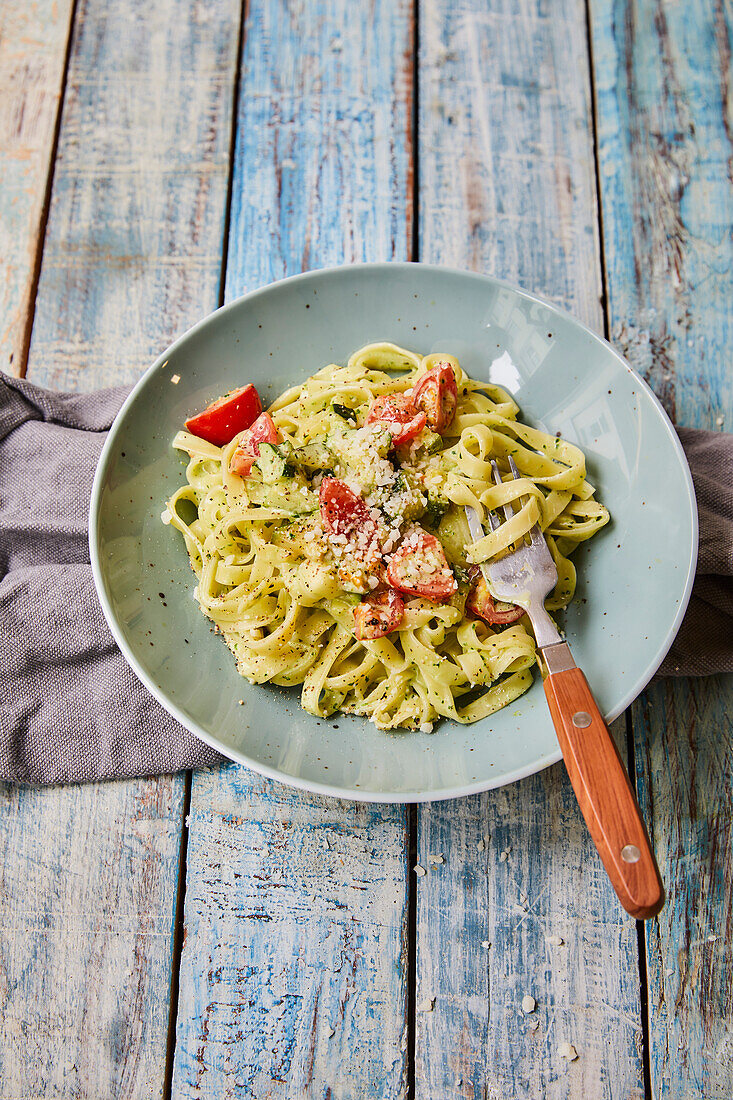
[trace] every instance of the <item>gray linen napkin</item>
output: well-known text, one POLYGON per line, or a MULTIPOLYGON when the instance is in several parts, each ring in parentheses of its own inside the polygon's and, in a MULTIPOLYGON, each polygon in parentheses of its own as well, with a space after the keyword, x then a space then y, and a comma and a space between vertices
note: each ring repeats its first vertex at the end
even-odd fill
POLYGON ((658 673, 662 676, 703 676, 733 671, 733 434, 680 428, 678 432, 691 470, 699 513, 699 551, 696 576, 689 605, 680 630, 658 673))
POLYGON ((128 667, 110 633, 97 600, 89 558, 87 517, 94 470, 108 430, 128 391, 120 388, 82 395, 54 393, 0 373, 0 780, 49 784, 160 774, 216 763, 224 758, 181 726, 157 703, 128 667))
MULTIPOLYGON (((75 782, 156 774, 215 764, 223 758, 176 723, 139 682, 122 657, 108 629, 96 597, 88 554, 87 511, 94 471, 107 431, 128 390, 116 389, 81 395, 54 393, 0 374, 0 780, 42 784, 75 782)), ((698 573, 689 610, 677 640, 659 672, 663 675, 704 675, 733 670, 733 435, 681 429, 679 433, 689 459, 698 498, 701 534, 698 573)))

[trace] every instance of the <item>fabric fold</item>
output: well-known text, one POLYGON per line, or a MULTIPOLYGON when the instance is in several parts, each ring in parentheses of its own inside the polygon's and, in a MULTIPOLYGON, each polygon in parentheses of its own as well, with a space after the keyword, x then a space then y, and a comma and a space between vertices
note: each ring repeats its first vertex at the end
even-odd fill
POLYGON ((703 676, 733 671, 733 435, 697 429, 678 428, 678 433, 690 467, 697 501, 699 521, 699 549, 696 576, 689 605, 680 630, 658 673, 662 676, 703 676))
POLYGON ((95 590, 88 548, 88 509, 95 469, 108 430, 129 390, 118 387, 89 394, 59 394, 0 373, 0 696, 0 777, 3 781, 54 784, 161 774, 218 763, 223 757, 176 722, 138 680, 122 656, 105 621, 95 590))

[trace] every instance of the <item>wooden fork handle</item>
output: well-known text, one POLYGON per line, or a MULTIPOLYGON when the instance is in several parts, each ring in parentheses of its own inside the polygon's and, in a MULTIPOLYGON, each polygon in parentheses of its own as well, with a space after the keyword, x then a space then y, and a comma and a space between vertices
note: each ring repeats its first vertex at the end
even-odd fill
POLYGON ((635 918, 645 920, 655 916, 663 906, 665 898, 664 888, 641 814, 626 770, 609 731, 599 711, 585 677, 579 668, 570 668, 549 674, 544 681, 545 692, 569 776, 586 823, 613 886, 623 907, 635 918))

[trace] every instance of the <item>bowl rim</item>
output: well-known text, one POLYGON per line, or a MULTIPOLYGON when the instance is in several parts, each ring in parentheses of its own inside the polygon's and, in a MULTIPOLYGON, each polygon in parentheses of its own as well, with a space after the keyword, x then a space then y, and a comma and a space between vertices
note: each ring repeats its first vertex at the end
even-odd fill
POLYGON ((135 384, 116 415, 99 456, 92 487, 89 510, 89 546, 92 571, 98 598, 108 625, 125 659, 142 683, 170 715, 194 735, 232 761, 288 786, 320 795, 360 802, 394 804, 430 802, 465 797, 511 784, 541 771, 562 759, 560 748, 529 765, 515 769, 494 780, 489 777, 468 784, 426 792, 421 790, 393 792, 359 790, 298 778, 262 763, 221 742, 196 724, 163 692, 140 664, 118 625, 107 593, 98 552, 99 523, 103 485, 119 433, 127 411, 153 375, 164 367, 172 354, 199 331, 214 323, 215 319, 282 286, 315 281, 337 272, 410 271, 417 268, 491 284, 515 293, 527 301, 541 305, 572 324, 610 352, 622 367, 631 374, 654 406, 680 461, 686 486, 691 528, 691 550, 683 591, 675 616, 655 658, 636 678, 615 708, 604 716, 608 724, 620 716, 648 685, 666 656, 678 632, 690 599, 697 563, 699 540, 697 503, 690 469, 680 440, 666 411, 652 389, 610 342, 579 320, 567 310, 530 291, 501 278, 450 266, 409 261, 382 262, 343 264, 314 269, 278 280, 248 292, 214 310, 188 328, 161 353, 135 384))

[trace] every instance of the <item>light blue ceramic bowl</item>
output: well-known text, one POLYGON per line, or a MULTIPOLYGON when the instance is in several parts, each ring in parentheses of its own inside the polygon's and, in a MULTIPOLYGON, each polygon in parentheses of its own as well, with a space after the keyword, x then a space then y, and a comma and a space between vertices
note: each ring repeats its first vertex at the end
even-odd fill
POLYGON ((256 384, 265 403, 330 361, 343 362, 354 349, 373 340, 389 340, 425 353, 443 350, 455 354, 469 374, 501 384, 515 396, 524 420, 580 444, 587 456, 589 476, 612 515, 612 523, 576 554, 579 591, 563 622, 574 653, 608 718, 618 717, 649 681, 673 640, 689 598, 697 552, 696 508, 688 466, 671 424, 649 388, 607 343, 563 312, 532 295, 491 278, 438 267, 397 263, 337 268, 294 277, 252 293, 212 314, 175 342, 144 375, 123 406, 102 453, 94 485, 90 523, 91 557, 102 607, 123 653, 144 684, 183 725, 231 758, 283 782, 331 795, 377 801, 419 801, 464 795, 508 783, 546 767, 561 757, 539 678, 526 696, 497 714, 467 728, 444 720, 430 733, 385 734, 363 719, 341 715, 321 722, 300 710, 298 691, 250 685, 238 676, 226 644, 211 632, 193 597, 194 580, 180 534, 159 520, 165 501, 184 476, 181 457, 169 444, 185 418, 228 389, 249 381, 256 384))

